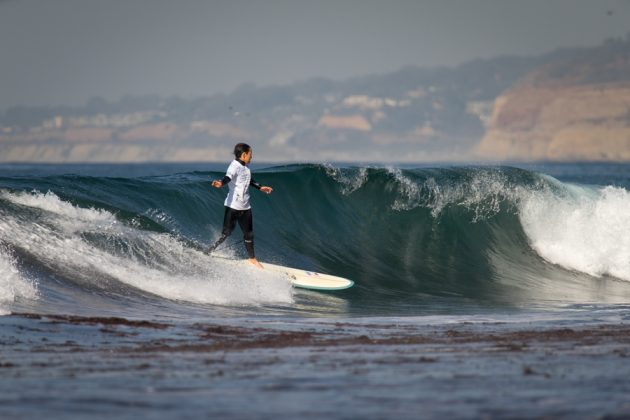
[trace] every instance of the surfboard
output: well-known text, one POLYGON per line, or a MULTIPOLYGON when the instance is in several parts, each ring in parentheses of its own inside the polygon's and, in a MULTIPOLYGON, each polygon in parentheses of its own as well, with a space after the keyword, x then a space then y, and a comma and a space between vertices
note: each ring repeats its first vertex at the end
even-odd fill
POLYGON ((293 268, 261 262, 265 270, 267 270, 287 275, 289 279, 294 287, 315 290, 341 290, 349 288, 355 285, 353 281, 345 278, 317 272, 293 268))
MULTIPOLYGON (((261 262, 264 269, 275 273, 283 274, 287 276, 293 286, 299 288, 324 291, 328 291, 348 289, 354 285, 354 281, 342 277, 306 270, 299 269, 263 262, 261 262)), ((231 257, 213 253, 210 257, 219 258, 237 264, 239 260, 235 260, 231 257)), ((247 260, 240 260, 243 263, 251 265, 247 260)))

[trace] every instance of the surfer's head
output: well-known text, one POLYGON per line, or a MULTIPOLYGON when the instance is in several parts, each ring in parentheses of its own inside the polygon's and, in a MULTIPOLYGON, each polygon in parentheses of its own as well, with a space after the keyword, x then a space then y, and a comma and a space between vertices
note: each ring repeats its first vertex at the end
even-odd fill
POLYGON ((239 143, 235 145, 234 150, 234 154, 236 158, 236 159, 240 159, 242 161, 246 164, 247 164, 251 161, 252 155, 252 147, 247 144, 243 143, 239 143))

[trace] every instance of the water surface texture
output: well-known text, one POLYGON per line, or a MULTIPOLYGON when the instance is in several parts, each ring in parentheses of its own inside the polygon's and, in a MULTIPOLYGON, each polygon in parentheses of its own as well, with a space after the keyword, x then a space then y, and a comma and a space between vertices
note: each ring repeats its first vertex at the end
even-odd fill
POLYGON ((257 182, 275 188, 271 196, 252 191, 256 249, 259 260, 347 277, 356 283, 350 290, 325 293, 293 289, 287 278, 244 265, 245 252, 239 228, 218 251, 222 258, 210 257, 204 250, 220 235, 225 191, 211 188, 210 181, 223 177, 225 165, 4 165, 0 166, 0 353, 0 414, 16 417, 148 416, 156 418, 214 415, 230 418, 306 417, 381 418, 392 415, 465 418, 629 416, 628 348, 630 280, 630 164, 552 164, 505 166, 258 165, 252 169, 257 182))

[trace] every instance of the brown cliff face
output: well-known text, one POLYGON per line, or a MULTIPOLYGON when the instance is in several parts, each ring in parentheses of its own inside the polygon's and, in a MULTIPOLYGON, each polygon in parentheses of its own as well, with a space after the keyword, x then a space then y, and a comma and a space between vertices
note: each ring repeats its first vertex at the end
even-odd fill
POLYGON ((618 84, 606 85, 551 88, 530 88, 511 91, 496 100, 491 123, 477 150, 481 157, 490 159, 513 160, 630 160, 630 83, 622 85, 618 84))
POLYGON ((621 49, 594 50, 591 54, 565 58, 535 69, 510 90, 496 99, 492 118, 486 133, 477 149, 477 156, 486 159, 511 160, 603 160, 630 161, 630 48, 624 45, 621 49))

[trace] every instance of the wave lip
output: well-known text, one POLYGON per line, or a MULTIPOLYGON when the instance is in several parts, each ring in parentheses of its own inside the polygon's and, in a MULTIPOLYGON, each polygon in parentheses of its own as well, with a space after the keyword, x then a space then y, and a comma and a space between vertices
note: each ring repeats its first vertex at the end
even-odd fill
MULTIPOLYGON (((605 289, 595 278, 607 275, 630 281, 629 213, 630 203, 628 190, 617 187, 590 187, 564 183, 548 175, 511 167, 462 167, 413 169, 387 168, 370 168, 357 188, 346 194, 346 185, 353 180, 354 172, 347 170, 346 181, 325 171, 342 195, 338 201, 354 213, 363 215, 363 222, 350 219, 337 225, 350 226, 345 235, 356 240, 343 243, 348 252, 331 242, 327 254, 345 253, 357 256, 359 268, 364 274, 357 282, 384 293, 393 293, 400 299, 419 293, 435 296, 458 296, 476 301, 503 302, 511 304, 550 302, 622 302, 630 295, 627 287, 619 282, 607 282, 605 289)), ((292 241, 292 246, 302 246, 296 241, 292 241)), ((322 261, 330 257, 322 253, 322 261)))

